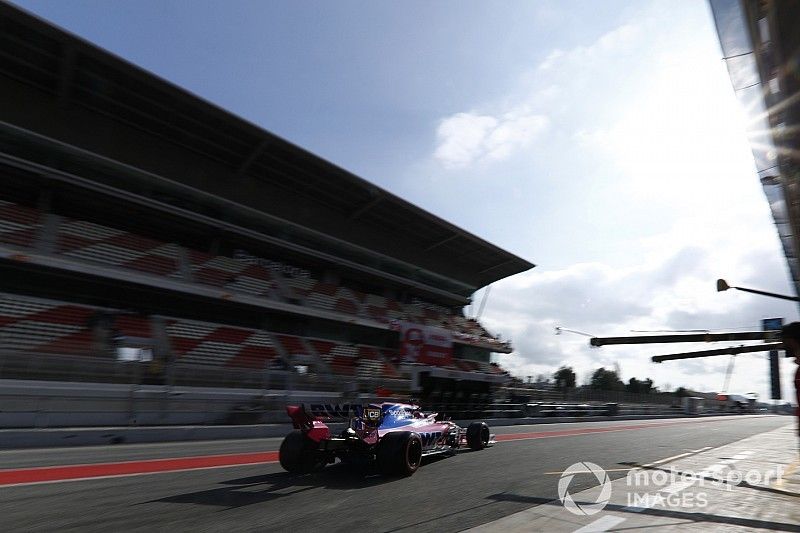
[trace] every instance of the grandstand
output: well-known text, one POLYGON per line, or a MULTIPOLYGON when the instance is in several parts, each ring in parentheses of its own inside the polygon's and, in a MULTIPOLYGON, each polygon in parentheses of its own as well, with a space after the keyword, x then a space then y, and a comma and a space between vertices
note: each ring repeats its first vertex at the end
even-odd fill
POLYGON ((447 398, 458 393, 483 398, 508 375, 490 359, 493 353, 510 353, 513 348, 463 312, 475 291, 499 279, 528 270, 534 265, 445 221, 380 188, 93 45, 5 3, 0 3, 0 198, 0 378, 65 380, 263 388, 270 386, 371 393, 376 390, 447 398))

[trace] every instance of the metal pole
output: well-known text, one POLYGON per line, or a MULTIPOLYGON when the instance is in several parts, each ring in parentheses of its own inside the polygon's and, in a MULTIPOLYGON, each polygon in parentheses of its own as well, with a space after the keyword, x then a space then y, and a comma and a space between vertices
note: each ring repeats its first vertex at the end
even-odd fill
POLYGON ((745 292, 781 299, 792 301, 800 301, 800 298, 763 291, 754 289, 742 288, 744 287, 731 286, 731 288, 745 292))
POLYGON ((771 350, 778 350, 783 349, 783 343, 769 343, 760 345, 748 346, 732 347, 720 349, 661 355, 651 357, 652 361, 658 363, 665 361, 674 360, 698 358, 721 355, 754 352, 763 352, 771 350))
POLYGON ((481 303, 476 316, 475 317, 476 320, 480 319, 485 307, 491 287, 491 285, 489 285, 486 289, 483 296, 481 303))
POLYGON ((642 336, 612 337, 594 337, 590 339, 590 345, 595 346, 631 344, 670 343, 731 341, 754 340, 777 341, 781 339, 781 330, 772 330, 770 331, 758 331, 723 333, 678 334, 642 336))

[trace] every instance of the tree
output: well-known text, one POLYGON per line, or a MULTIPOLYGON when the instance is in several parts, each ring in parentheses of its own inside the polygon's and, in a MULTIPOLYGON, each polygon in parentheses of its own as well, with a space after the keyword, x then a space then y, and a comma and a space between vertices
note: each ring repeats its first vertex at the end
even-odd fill
POLYGON ((590 388, 597 390, 617 391, 624 390, 625 386, 623 382, 620 379, 616 371, 612 370, 608 370, 602 367, 593 372, 590 382, 590 388))
POLYGON ((688 390, 686 388, 682 387, 678 387, 675 391, 675 395, 679 397, 683 397, 688 396, 690 395, 688 390))
POLYGON ((566 366, 562 366, 552 375, 557 389, 574 388, 576 384, 576 375, 572 367, 566 366))
POLYGON ((643 394, 649 394, 655 392, 653 386, 653 382, 651 379, 639 380, 634 377, 633 376, 625 386, 625 389, 627 392, 643 394))

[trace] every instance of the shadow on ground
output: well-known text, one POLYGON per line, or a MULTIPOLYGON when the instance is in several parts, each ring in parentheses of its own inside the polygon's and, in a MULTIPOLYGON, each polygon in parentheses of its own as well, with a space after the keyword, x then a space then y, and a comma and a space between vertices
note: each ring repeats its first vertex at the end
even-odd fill
MULTIPOLYGON (((293 495, 316 488, 339 490, 353 490, 364 489, 397 481, 400 477, 383 476, 375 473, 339 463, 309 474, 301 475, 280 472, 221 481, 218 488, 176 495, 146 502, 150 503, 157 502, 208 505, 227 508, 236 508, 270 501, 293 495)), ((423 458, 422 469, 426 465, 445 459, 442 456, 423 458)))

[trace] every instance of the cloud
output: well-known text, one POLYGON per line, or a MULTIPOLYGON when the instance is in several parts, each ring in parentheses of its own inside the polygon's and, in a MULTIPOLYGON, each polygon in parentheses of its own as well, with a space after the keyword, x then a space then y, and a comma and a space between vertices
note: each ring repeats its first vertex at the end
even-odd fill
POLYGON ((595 41, 588 45, 575 47, 567 51, 557 48, 552 50, 538 66, 538 71, 546 71, 576 63, 583 63, 596 60, 599 55, 630 46, 635 40, 641 36, 641 27, 632 23, 626 23, 602 35, 595 41))
POLYGON ((548 70, 552 68, 560 58, 564 57, 565 53, 563 50, 556 48, 550 52, 544 60, 539 64, 538 69, 541 70, 548 70))
POLYGON ((469 112, 457 113, 442 120, 437 129, 437 146, 433 156, 447 168, 457 168, 467 166, 476 161, 501 160, 510 156, 513 152, 526 146, 547 128, 548 120, 545 116, 537 114, 523 114, 519 109, 499 116, 469 112))
MULTIPOLYGON (((627 12, 627 21, 600 36, 548 49, 493 100, 475 103, 439 121, 430 174, 458 178, 478 189, 494 176, 503 176, 497 189, 514 193, 470 197, 470 203, 452 195, 452 180, 437 180, 443 197, 454 199, 456 213, 468 212, 465 206, 480 206, 482 227, 475 223, 478 234, 491 225, 497 226, 493 239, 542 265, 532 271, 496 282, 481 320, 489 330, 511 340, 516 352, 495 359, 517 376, 552 374, 561 364, 573 365, 583 383, 597 367, 621 365, 623 379, 651 377, 661 387, 685 386, 708 391, 722 388, 728 357, 653 365, 651 355, 706 349, 713 345, 657 345, 589 347, 587 337, 571 333, 554 334, 556 325, 600 336, 631 335, 634 330, 757 329, 762 318, 780 316, 794 321, 798 315, 796 305, 731 291, 717 294, 714 281, 723 276, 733 284, 782 293, 790 292, 786 264, 752 161, 741 114, 719 56, 717 41, 707 10, 691 6, 676 10, 671 2, 641 3, 627 12), (535 136, 516 134, 514 118, 541 117, 545 125, 535 136)), ((767 371, 762 353, 738 356, 730 391, 767 393, 767 371)))
MULTIPOLYGON (((711 349, 709 344, 626 345, 590 348, 587 336, 565 331, 556 336, 555 326, 559 326, 596 336, 629 336, 635 331, 706 329, 714 331, 758 330, 761 317, 784 316, 791 320, 798 316, 794 304, 734 292, 716 293, 714 283, 717 257, 696 246, 676 244, 672 250, 656 249, 634 266, 620 269, 597 263, 576 264, 559 270, 533 271, 502 280, 495 284, 482 322, 492 331, 512 340, 516 352, 508 356, 498 356, 499 362, 517 376, 551 374, 561 365, 570 365, 577 371, 581 384, 599 367, 621 365, 623 379, 651 377, 661 388, 683 386, 705 391, 720 391, 728 361, 727 357, 655 365, 649 360, 653 355, 711 349)), ((731 271, 744 272, 751 268, 759 272, 753 277, 743 276, 753 286, 781 290, 772 286, 774 274, 785 268, 780 257, 771 252, 763 242, 760 247, 726 260, 731 271)), ((765 363, 755 354, 737 358, 738 377, 732 381, 731 390, 742 392, 757 391, 766 396, 767 379, 765 363)), ((670 242, 668 235, 657 242, 670 242)))
MULTIPOLYGON (((583 77, 591 72, 586 66, 596 66, 605 57, 632 46, 641 33, 640 27, 630 24, 624 24, 604 34, 588 45, 575 47, 567 51, 557 48, 551 51, 535 69, 522 74, 522 88, 502 102, 486 102, 475 110, 458 112, 440 120, 436 130, 436 146, 433 153, 434 159, 447 169, 462 169, 476 163, 496 162, 507 159, 527 148, 551 125, 549 114, 553 99, 559 92, 559 83, 576 84, 575 72, 583 72, 583 77), (542 78, 541 73, 547 73, 551 78, 542 78)), ((582 90, 586 88, 581 81, 582 90)))

